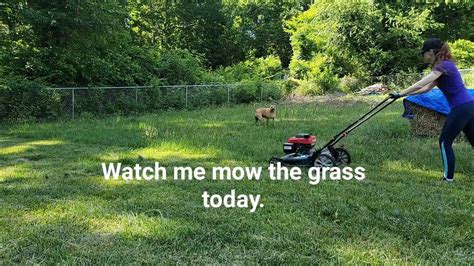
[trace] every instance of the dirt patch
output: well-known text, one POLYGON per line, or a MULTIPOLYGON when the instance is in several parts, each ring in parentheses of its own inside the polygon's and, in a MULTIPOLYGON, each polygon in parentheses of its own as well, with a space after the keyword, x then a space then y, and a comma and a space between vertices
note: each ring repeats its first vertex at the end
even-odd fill
POLYGON ((340 106, 351 106, 357 104, 363 103, 371 105, 378 103, 385 97, 383 96, 360 96, 356 95, 334 94, 329 94, 322 96, 313 96, 293 95, 289 96, 283 100, 280 104, 285 105, 295 104, 310 103, 322 103, 340 106))

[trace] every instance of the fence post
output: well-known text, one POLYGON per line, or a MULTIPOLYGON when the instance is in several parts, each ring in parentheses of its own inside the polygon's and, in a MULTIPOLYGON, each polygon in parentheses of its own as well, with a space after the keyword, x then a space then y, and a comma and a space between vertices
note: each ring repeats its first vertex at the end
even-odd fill
POLYGON ((72 92, 72 119, 74 119, 75 115, 75 90, 73 87, 72 92))
POLYGON ((187 109, 188 105, 188 86, 185 86, 185 106, 187 109))
POLYGON ((135 88, 135 103, 137 106, 138 102, 138 90, 139 89, 135 88))

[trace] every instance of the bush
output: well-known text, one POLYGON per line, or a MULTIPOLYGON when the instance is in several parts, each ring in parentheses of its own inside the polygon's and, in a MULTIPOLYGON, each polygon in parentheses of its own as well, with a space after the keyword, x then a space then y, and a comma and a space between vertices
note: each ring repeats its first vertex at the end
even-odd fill
POLYGON ((160 79, 161 79, 163 84, 175 85, 178 84, 195 84, 200 83, 206 71, 202 64, 201 59, 195 55, 185 50, 165 50, 160 53, 156 62, 160 79))
POLYGON ((264 58, 258 58, 241 62, 235 65, 218 69, 214 73, 223 77, 219 80, 228 83, 238 83, 240 84, 231 88, 231 101, 235 103, 248 103, 263 100, 272 100, 279 99, 284 95, 285 87, 285 83, 280 80, 283 73, 280 60, 277 56, 269 56, 264 58))
POLYGON ((55 118, 61 115, 61 102, 60 95, 55 91, 46 89, 41 84, 31 81, 11 77, 9 78, 0 79, 0 120, 9 120, 28 119, 32 117, 43 119, 55 118))
POLYGON ((262 80, 269 80, 273 79, 278 78, 282 71, 281 63, 279 58, 274 56, 269 56, 264 58, 258 58, 241 62, 232 66, 227 67, 219 69, 215 72, 220 73, 226 82, 239 82, 243 80, 255 79, 258 78, 262 80))
POLYGON ((282 98, 285 94, 287 87, 286 87, 288 83, 284 81, 275 81, 271 82, 267 82, 263 83, 260 84, 262 92, 262 100, 265 101, 278 100, 282 98))
POLYGON ((350 75, 346 76, 344 76, 340 81, 340 82, 339 86, 342 92, 349 93, 358 91, 363 88, 361 88, 361 84, 360 80, 350 75))
POLYGON ((330 58, 323 54, 319 53, 309 60, 305 60, 295 59, 291 62, 290 67, 291 72, 292 76, 298 79, 303 79, 316 80, 320 76, 320 72, 326 69, 332 68, 329 62, 330 58))
POLYGON ((254 102, 258 100, 260 100, 260 93, 259 82, 254 80, 243 80, 238 86, 234 86, 232 89, 231 97, 233 102, 238 103, 247 103, 254 102))
POLYGON ((462 77, 466 87, 470 88, 474 88, 474 71, 470 71, 468 72, 462 73, 462 77))
POLYGON ((297 92, 303 95, 315 96, 316 95, 322 95, 323 93, 323 91, 321 89, 314 81, 310 80, 301 80, 299 84, 299 86, 296 91, 297 92))
POLYGON ((319 90, 323 92, 324 93, 330 92, 334 92, 339 90, 339 79, 333 72, 328 69, 324 69, 323 71, 314 76, 314 81, 317 87, 319 87, 319 90))
POLYGON ((473 68, 474 66, 474 42, 467 40, 459 39, 450 45, 451 51, 454 57, 459 68, 473 68))
POLYGON ((258 80, 244 80, 239 84, 231 88, 231 101, 235 103, 248 103, 260 101, 266 101, 279 100, 284 96, 285 92, 285 85, 283 81, 266 81, 258 80))

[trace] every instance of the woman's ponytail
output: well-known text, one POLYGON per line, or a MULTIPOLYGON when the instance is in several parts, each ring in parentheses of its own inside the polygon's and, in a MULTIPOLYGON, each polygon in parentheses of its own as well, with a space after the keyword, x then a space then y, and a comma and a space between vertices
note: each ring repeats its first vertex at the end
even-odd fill
POLYGON ((432 66, 433 67, 438 63, 441 61, 446 60, 454 60, 453 56, 452 56, 450 48, 447 42, 444 42, 441 48, 439 49, 433 49, 433 51, 435 55, 435 59, 432 66))

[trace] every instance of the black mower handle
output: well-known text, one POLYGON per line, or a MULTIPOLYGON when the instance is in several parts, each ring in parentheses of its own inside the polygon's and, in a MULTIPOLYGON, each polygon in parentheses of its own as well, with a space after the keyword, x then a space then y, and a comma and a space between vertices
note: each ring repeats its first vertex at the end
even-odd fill
POLYGON ((323 148, 323 149, 329 146, 334 146, 351 132, 358 127, 384 109, 390 105, 398 99, 399 98, 391 97, 393 96, 389 96, 379 103, 373 108, 368 112, 347 127, 332 138, 323 148))

